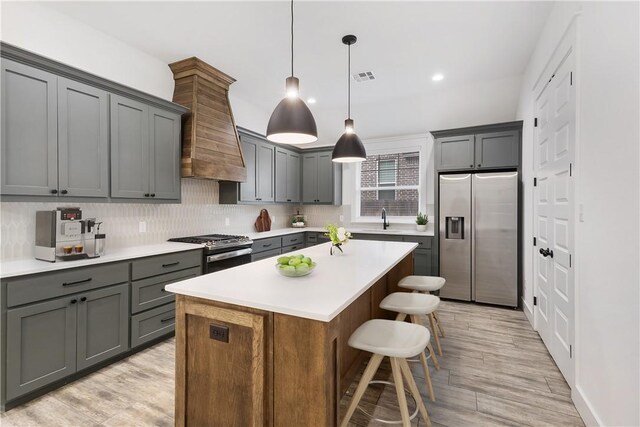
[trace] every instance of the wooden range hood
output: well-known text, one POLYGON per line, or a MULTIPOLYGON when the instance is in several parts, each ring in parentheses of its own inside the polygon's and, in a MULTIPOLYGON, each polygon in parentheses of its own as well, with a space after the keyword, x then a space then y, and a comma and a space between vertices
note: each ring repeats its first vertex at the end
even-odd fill
POLYGON ((247 176, 245 163, 228 96, 229 86, 236 80, 194 56, 169 65, 174 75, 175 85, 173 101, 190 109, 191 112, 183 117, 182 157, 181 170, 182 177, 190 177, 226 181, 246 182, 247 176))

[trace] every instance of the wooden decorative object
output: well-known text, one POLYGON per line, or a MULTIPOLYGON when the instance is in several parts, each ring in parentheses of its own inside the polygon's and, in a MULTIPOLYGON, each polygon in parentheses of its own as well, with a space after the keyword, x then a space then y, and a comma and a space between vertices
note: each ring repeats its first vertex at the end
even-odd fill
POLYGON ((169 65, 174 75, 175 84, 173 101, 190 109, 191 113, 183 117, 182 165, 181 165, 182 177, 204 178, 225 181, 245 182, 247 178, 245 163, 228 96, 229 86, 236 80, 194 56, 169 65))

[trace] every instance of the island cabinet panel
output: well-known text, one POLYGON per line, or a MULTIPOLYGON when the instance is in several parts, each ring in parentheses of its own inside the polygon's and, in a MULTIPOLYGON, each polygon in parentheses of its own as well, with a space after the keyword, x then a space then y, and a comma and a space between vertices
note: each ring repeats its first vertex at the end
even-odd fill
POLYGON ((269 391, 271 387, 273 343, 271 337, 273 326, 273 313, 219 303, 212 305, 209 301, 178 295, 176 309, 176 426, 234 425, 241 426, 259 426, 272 425, 272 395, 269 391), (215 335, 214 328, 226 329, 226 338, 215 335))

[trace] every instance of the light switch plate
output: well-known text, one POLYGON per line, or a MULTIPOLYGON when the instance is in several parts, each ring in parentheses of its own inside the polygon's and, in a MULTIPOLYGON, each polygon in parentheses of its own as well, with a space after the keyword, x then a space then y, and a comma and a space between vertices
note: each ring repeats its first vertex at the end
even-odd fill
POLYGON ((147 224, 146 221, 140 221, 139 224, 139 232, 142 233, 146 233, 147 224))
POLYGON ((342 222, 344 221, 344 216, 342 215, 339 216, 339 221, 342 222))

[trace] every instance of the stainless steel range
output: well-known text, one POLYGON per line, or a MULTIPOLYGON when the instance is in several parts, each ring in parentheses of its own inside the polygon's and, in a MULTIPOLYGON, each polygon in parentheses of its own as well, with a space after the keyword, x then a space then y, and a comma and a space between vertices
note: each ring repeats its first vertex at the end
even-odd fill
POLYGON ((176 238, 169 239, 169 241, 176 242, 196 244, 200 244, 203 246, 204 262, 204 274, 211 273, 244 264, 251 262, 251 257, 253 240, 245 236, 217 234, 206 235, 176 238))

